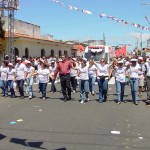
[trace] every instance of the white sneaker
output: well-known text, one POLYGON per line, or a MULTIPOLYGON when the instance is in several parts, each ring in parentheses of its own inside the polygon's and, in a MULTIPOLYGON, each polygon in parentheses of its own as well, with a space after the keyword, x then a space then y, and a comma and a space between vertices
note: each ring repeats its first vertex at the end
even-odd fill
POLYGON ((29 96, 29 99, 32 99, 32 96, 29 96))
POLYGON ((88 101, 91 99, 87 98, 87 102, 88 101))
POLYGON ((82 99, 80 103, 83 104, 84 102, 82 99))
POLYGON ((75 92, 77 91, 73 90, 73 94, 77 93, 75 92))
POLYGON ((45 100, 47 98, 44 97, 41 99, 45 100))
POLYGON ((94 90, 91 94, 94 96, 95 94, 94 90))

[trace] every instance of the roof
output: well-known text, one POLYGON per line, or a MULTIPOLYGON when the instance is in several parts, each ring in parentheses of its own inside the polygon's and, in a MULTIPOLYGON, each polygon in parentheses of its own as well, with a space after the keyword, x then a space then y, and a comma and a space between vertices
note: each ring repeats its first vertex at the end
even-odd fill
MULTIPOLYGON (((35 40, 44 41, 57 43, 62 44, 71 45, 73 44, 69 44, 65 42, 55 40, 51 40, 38 37, 33 37, 27 34, 21 33, 14 33, 14 38, 25 38, 35 40)), ((8 38, 8 32, 6 32, 5 35, 6 38, 8 38)))

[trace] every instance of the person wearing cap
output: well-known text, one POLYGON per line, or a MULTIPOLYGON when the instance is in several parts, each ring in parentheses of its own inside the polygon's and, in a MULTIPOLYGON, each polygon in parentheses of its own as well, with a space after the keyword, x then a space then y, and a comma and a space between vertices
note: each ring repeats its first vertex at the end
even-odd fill
POLYGON ((142 90, 144 86, 144 79, 146 68, 145 69, 145 64, 141 63, 143 62, 143 57, 139 56, 141 57, 138 57, 138 64, 136 65, 138 65, 140 69, 139 74, 139 85, 138 83, 139 87, 139 97, 142 97, 142 90))
POLYGON ((66 59, 65 56, 63 56, 61 57, 62 61, 60 62, 58 62, 56 69, 54 73, 54 77, 55 79, 59 71, 59 73, 61 85, 63 95, 63 99, 65 103, 67 100, 71 100, 71 93, 70 78, 70 71, 72 67, 72 66, 71 62, 66 59))
POLYGON ((42 93, 42 99, 45 100, 46 99, 46 95, 47 83, 49 82, 49 78, 55 79, 51 76, 51 75, 47 65, 44 63, 43 63, 41 67, 43 67, 39 70, 38 71, 38 72, 34 74, 37 74, 39 79, 39 84, 40 90, 42 93))
POLYGON ((127 75, 130 79, 130 84, 131 90, 132 100, 135 105, 138 105, 138 85, 139 81, 138 83, 139 79, 139 73, 140 69, 138 65, 137 64, 137 59, 131 59, 131 64, 129 68, 126 73, 127 75))
POLYGON ((3 92, 3 96, 6 97, 8 97, 8 88, 7 75, 8 65, 8 61, 6 61, 4 60, 1 67, 0 68, 0 74, 1 88, 3 92))
POLYGON ((146 74, 145 72, 146 76, 147 90, 147 99, 146 103, 149 107, 150 105, 150 56, 148 60, 145 64, 146 72, 146 74))
POLYGON ((116 68, 115 67, 116 71, 115 75, 116 81, 115 79, 116 83, 116 90, 118 102, 118 104, 121 104, 121 102, 127 102, 125 101, 124 100, 124 92, 125 88, 126 76, 126 68, 123 66, 124 62, 122 61, 118 61, 118 64, 116 68))
POLYGON ((88 66, 86 65, 87 61, 87 60, 86 58, 82 58, 81 61, 81 66, 79 67, 77 67, 77 71, 79 71, 77 73, 79 77, 79 85, 80 99, 80 103, 82 103, 82 105, 85 101, 89 101, 89 95, 88 97, 89 89, 89 81, 88 70, 88 66))
MULTIPOLYGON (((77 83, 77 70, 73 68, 71 68, 70 75, 70 79, 73 90, 73 93, 76 93, 77 83)), ((73 65, 73 67, 77 67, 76 60, 76 58, 72 58, 71 61, 73 65)))
MULTIPOLYGON (((39 63, 37 67, 37 71, 40 71, 42 68, 42 64, 43 66, 44 61, 41 57, 39 60, 39 63)), ((39 90, 38 93, 42 92, 40 89, 40 85, 39 83, 38 86, 39 90)), ((39 80, 37 76, 38 84, 39 82, 39 80)))
POLYGON ((97 68, 94 63, 92 59, 90 59, 89 62, 88 74, 89 76, 89 90, 94 97, 95 94, 95 84, 97 76, 97 68))
POLYGON ((108 79, 110 78, 110 74, 109 65, 107 64, 105 59, 103 57, 100 61, 100 63, 95 63, 95 67, 96 66, 98 71, 98 75, 97 80, 98 80, 99 96, 99 103, 106 102, 107 98, 108 86, 108 79))
POLYGON ((35 70, 30 61, 27 60, 26 63, 26 81, 25 79, 26 83, 26 91, 29 97, 29 99, 32 99, 33 97, 33 91, 32 87, 33 87, 34 76, 35 70))
MULTIPOLYGON (((50 75, 53 76, 54 76, 54 73, 56 68, 56 64, 54 60, 53 61, 52 59, 51 64, 49 67, 50 75)), ((55 85, 55 78, 54 80, 50 79, 51 83, 51 87, 50 92, 53 93, 57 91, 55 85)))
POLYGON ((15 67, 16 73, 16 77, 15 77, 19 91, 20 95, 20 98, 23 99, 24 97, 24 82, 26 78, 26 68, 25 64, 23 64, 20 57, 17 58, 17 63, 15 67))
POLYGON ((7 76, 8 86, 10 89, 11 94, 11 98, 15 98, 14 84, 15 81, 16 71, 13 67, 13 64, 11 63, 8 64, 7 76))

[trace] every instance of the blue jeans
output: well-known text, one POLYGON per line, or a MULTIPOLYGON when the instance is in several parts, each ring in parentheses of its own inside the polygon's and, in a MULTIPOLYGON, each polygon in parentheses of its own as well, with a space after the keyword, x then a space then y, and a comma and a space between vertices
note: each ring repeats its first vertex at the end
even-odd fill
POLYGON ((10 89, 11 95, 11 96, 15 96, 14 85, 14 81, 12 80, 8 80, 8 85, 10 89))
POLYGON ((98 83, 99 93, 99 101, 106 101, 107 97, 108 85, 108 79, 106 79, 102 80, 104 79, 98 79, 98 83))
POLYGON ((4 96, 8 96, 8 81, 4 80, 1 80, 1 88, 3 92, 4 96))
POLYGON ((24 80, 22 78, 21 80, 17 80, 17 85, 19 90, 20 96, 24 96, 24 80))
POLYGON ((39 83, 40 90, 42 93, 42 97, 45 97, 46 99, 46 93, 47 83, 39 83))
POLYGON ((89 81, 87 80, 79 80, 79 84, 80 98, 82 100, 86 99, 84 98, 88 99, 88 95, 89 89, 88 90, 89 85, 89 81), (85 97, 84 95, 85 93, 85 97))
POLYGON ((131 93, 133 102, 137 102, 138 98, 138 83, 139 79, 137 78, 130 78, 130 79, 131 93))
POLYGON ((90 92, 94 92, 95 90, 95 85, 96 77, 90 77, 89 80, 89 88, 90 92))
POLYGON ((120 82, 116 80, 116 90, 117 94, 118 102, 122 102, 124 97, 125 83, 126 82, 120 82))
POLYGON ((33 77, 29 78, 26 79, 27 85, 26 86, 26 90, 29 95, 29 96, 33 96, 33 88, 32 90, 33 85, 33 81, 34 81, 33 77))

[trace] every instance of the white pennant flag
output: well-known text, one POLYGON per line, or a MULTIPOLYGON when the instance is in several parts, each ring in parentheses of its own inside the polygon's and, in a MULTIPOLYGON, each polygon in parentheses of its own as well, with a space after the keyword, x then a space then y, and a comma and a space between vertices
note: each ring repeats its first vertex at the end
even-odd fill
POLYGON ((74 8, 70 5, 68 5, 68 9, 71 10, 74 8))
POLYGON ((106 14, 100 14, 101 19, 102 17, 106 17, 108 15, 106 14))
POLYGON ((85 14, 92 14, 92 12, 87 10, 83 10, 81 11, 85 14))

